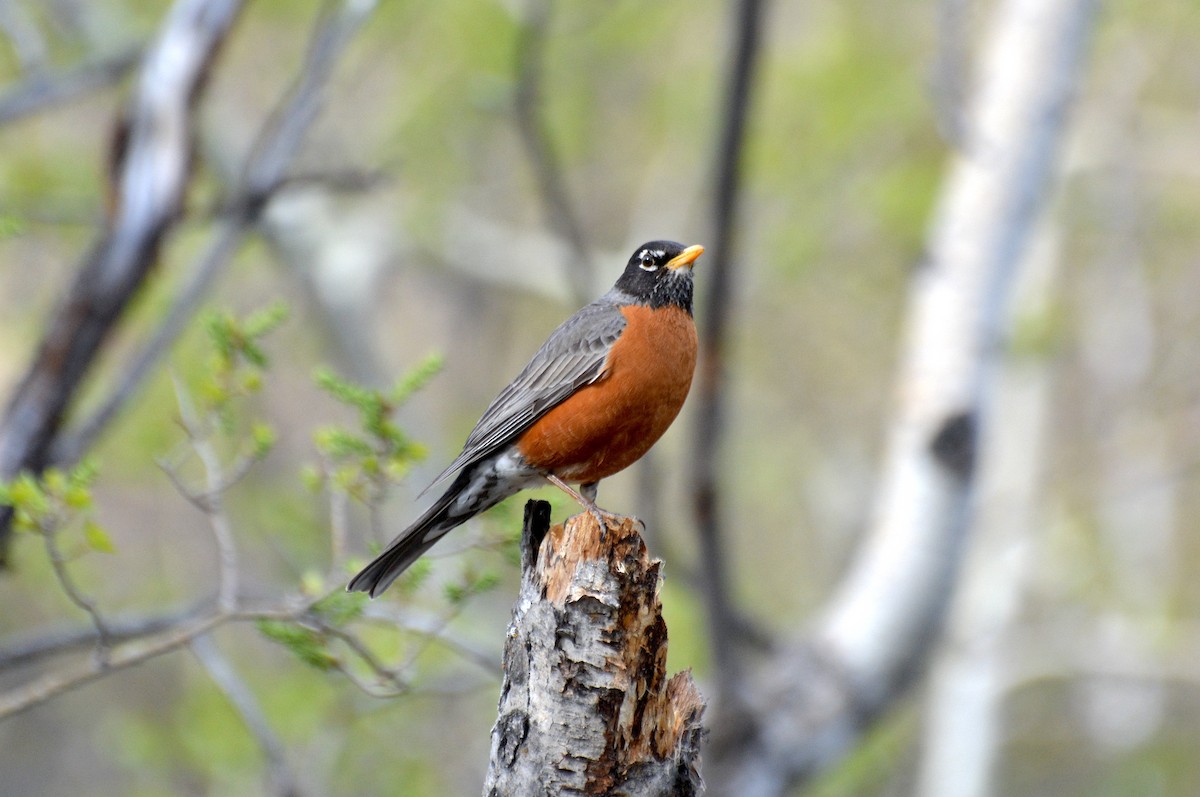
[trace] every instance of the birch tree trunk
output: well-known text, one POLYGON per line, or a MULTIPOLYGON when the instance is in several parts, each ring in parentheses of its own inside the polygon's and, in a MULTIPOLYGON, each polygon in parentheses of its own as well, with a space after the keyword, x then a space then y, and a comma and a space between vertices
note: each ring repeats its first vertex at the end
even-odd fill
POLYGON ((777 797, 848 753, 868 725, 904 693, 929 658, 951 598, 971 524, 981 426, 986 426, 1009 290, 1055 175, 1055 158, 1095 10, 1095 0, 1003 0, 997 5, 966 121, 964 151, 951 165, 929 236, 929 254, 911 288, 905 344, 900 359, 895 410, 871 525, 847 574, 809 631, 781 648, 756 679, 746 679, 735 716, 718 718, 707 773, 719 793, 750 797, 777 797))
POLYGON ((661 561, 651 559, 632 519, 603 527, 586 512, 550 529, 550 506, 541 500, 527 502, 522 545, 522 583, 507 636, 504 655, 504 676, 484 793, 488 797, 524 797, 566 794, 688 797, 702 792, 698 751, 704 732, 700 720, 705 705, 688 671, 666 678, 667 630, 659 597, 661 561))

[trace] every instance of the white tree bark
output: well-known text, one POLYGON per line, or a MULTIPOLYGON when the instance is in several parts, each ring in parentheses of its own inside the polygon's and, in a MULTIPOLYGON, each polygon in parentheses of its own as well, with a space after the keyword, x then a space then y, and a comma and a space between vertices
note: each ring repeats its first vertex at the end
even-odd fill
POLYGON ((586 512, 550 529, 548 503, 532 500, 527 505, 522 543, 522 583, 505 645, 503 683, 484 794, 488 797, 537 797, 541 795, 627 795, 631 797, 689 797, 703 790, 699 770, 700 718, 705 705, 688 671, 666 678, 667 629, 662 617, 659 593, 661 561, 651 560, 632 519, 604 528, 586 512))
MULTIPOLYGON (((1007 358, 996 392, 997 398, 983 446, 986 455, 973 541, 965 567, 965 576, 950 617, 948 637, 934 665, 926 702, 918 793, 924 797, 985 797, 992 793, 992 778, 1001 730, 1003 702, 1009 681, 1004 651, 1011 643, 1011 629, 1021 606, 1035 548, 1034 530, 1040 510, 1039 485, 1044 474, 1044 433, 1051 373, 1044 356, 1017 353, 1007 358)), ((1052 293, 1058 270, 1060 243, 1055 227, 1046 224, 1023 265, 1015 299, 1014 323, 1038 326, 1052 310, 1052 293)))
MULTIPOLYGON (((177 0, 144 58, 136 92, 132 99, 113 168, 108 224, 87 256, 64 302, 55 313, 34 358, 0 418, 0 480, 10 479, 23 470, 40 470, 47 462, 50 448, 77 389, 121 311, 157 261, 157 253, 164 236, 180 212, 189 181, 194 106, 213 61, 243 6, 242 0, 177 0)), ((6 538, 11 511, 0 509, 0 550, 6 538)))
POLYGON ((706 775, 719 793, 751 797, 776 795, 849 750, 864 727, 902 692, 932 649, 951 596, 971 518, 979 432, 987 408, 1006 299, 1054 173, 1054 160, 1094 11, 1094 0, 1001 0, 992 26, 972 103, 965 118, 965 150, 952 164, 930 234, 928 259, 913 282, 896 404, 873 521, 849 572, 811 631, 770 662, 766 676, 747 686, 738 719, 717 718, 713 755, 706 760, 706 775))

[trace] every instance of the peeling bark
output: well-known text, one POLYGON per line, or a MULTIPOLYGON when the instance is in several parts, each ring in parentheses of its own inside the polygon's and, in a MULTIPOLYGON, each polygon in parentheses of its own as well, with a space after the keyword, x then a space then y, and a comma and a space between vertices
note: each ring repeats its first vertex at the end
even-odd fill
POLYGON ((531 500, 526 506, 522 554, 522 582, 505 646, 503 683, 484 793, 488 797, 572 794, 595 795, 697 795, 703 790, 698 764, 704 702, 688 671, 666 678, 667 630, 659 597, 661 561, 651 559, 632 519, 603 527, 587 512, 549 529, 549 504, 531 500))

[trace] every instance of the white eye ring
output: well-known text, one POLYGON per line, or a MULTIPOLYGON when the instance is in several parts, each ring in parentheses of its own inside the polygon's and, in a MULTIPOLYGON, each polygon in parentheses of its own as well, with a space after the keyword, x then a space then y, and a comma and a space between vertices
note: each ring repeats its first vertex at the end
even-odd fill
POLYGON ((655 260, 664 256, 663 252, 659 251, 643 250, 639 255, 639 267, 644 270, 651 272, 656 271, 660 266, 655 260))

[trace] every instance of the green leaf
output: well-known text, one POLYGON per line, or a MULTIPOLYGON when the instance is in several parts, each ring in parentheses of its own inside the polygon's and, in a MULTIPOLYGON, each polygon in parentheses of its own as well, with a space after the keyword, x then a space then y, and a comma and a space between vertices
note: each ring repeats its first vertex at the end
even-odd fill
POLYGON ((23 472, 8 486, 8 500, 15 509, 26 512, 31 520, 35 520, 45 514, 49 509, 48 499, 38 481, 28 472, 23 472))
POLYGON ((312 611, 335 627, 340 627, 345 625, 361 616, 369 599, 367 594, 362 592, 348 592, 340 590, 331 594, 312 606, 312 611))
POLYGON ((427 581, 432 572, 432 565, 429 559, 423 557, 414 562, 404 574, 397 580, 395 588, 398 594, 412 596, 427 581))
POLYGON ((274 445, 277 439, 275 431, 268 425, 263 423, 258 423, 253 426, 251 433, 254 455, 260 458, 266 455, 274 445))
POLYGON ((255 339, 260 338, 277 328, 288 318, 290 310, 287 304, 280 299, 270 305, 252 313, 243 322, 242 327, 246 336, 255 339))
POLYGON ((116 552, 116 548, 110 536, 103 528, 93 521, 88 521, 84 522, 83 531, 84 539, 90 549, 102 553, 107 553, 111 554, 116 552))
POLYGON ((400 404, 407 400, 412 394, 423 387, 444 368, 444 357, 438 353, 431 353, 400 378, 390 397, 395 404, 400 404))
POLYGON ((83 511, 91 508, 92 502, 92 498, 90 493, 86 488, 72 484, 63 494, 62 499, 65 505, 72 510, 83 511))
POLYGON ((293 623, 273 620, 260 620, 257 624, 259 631, 266 637, 284 646, 305 663, 321 671, 329 671, 337 666, 337 660, 327 649, 325 639, 315 631, 293 623))

